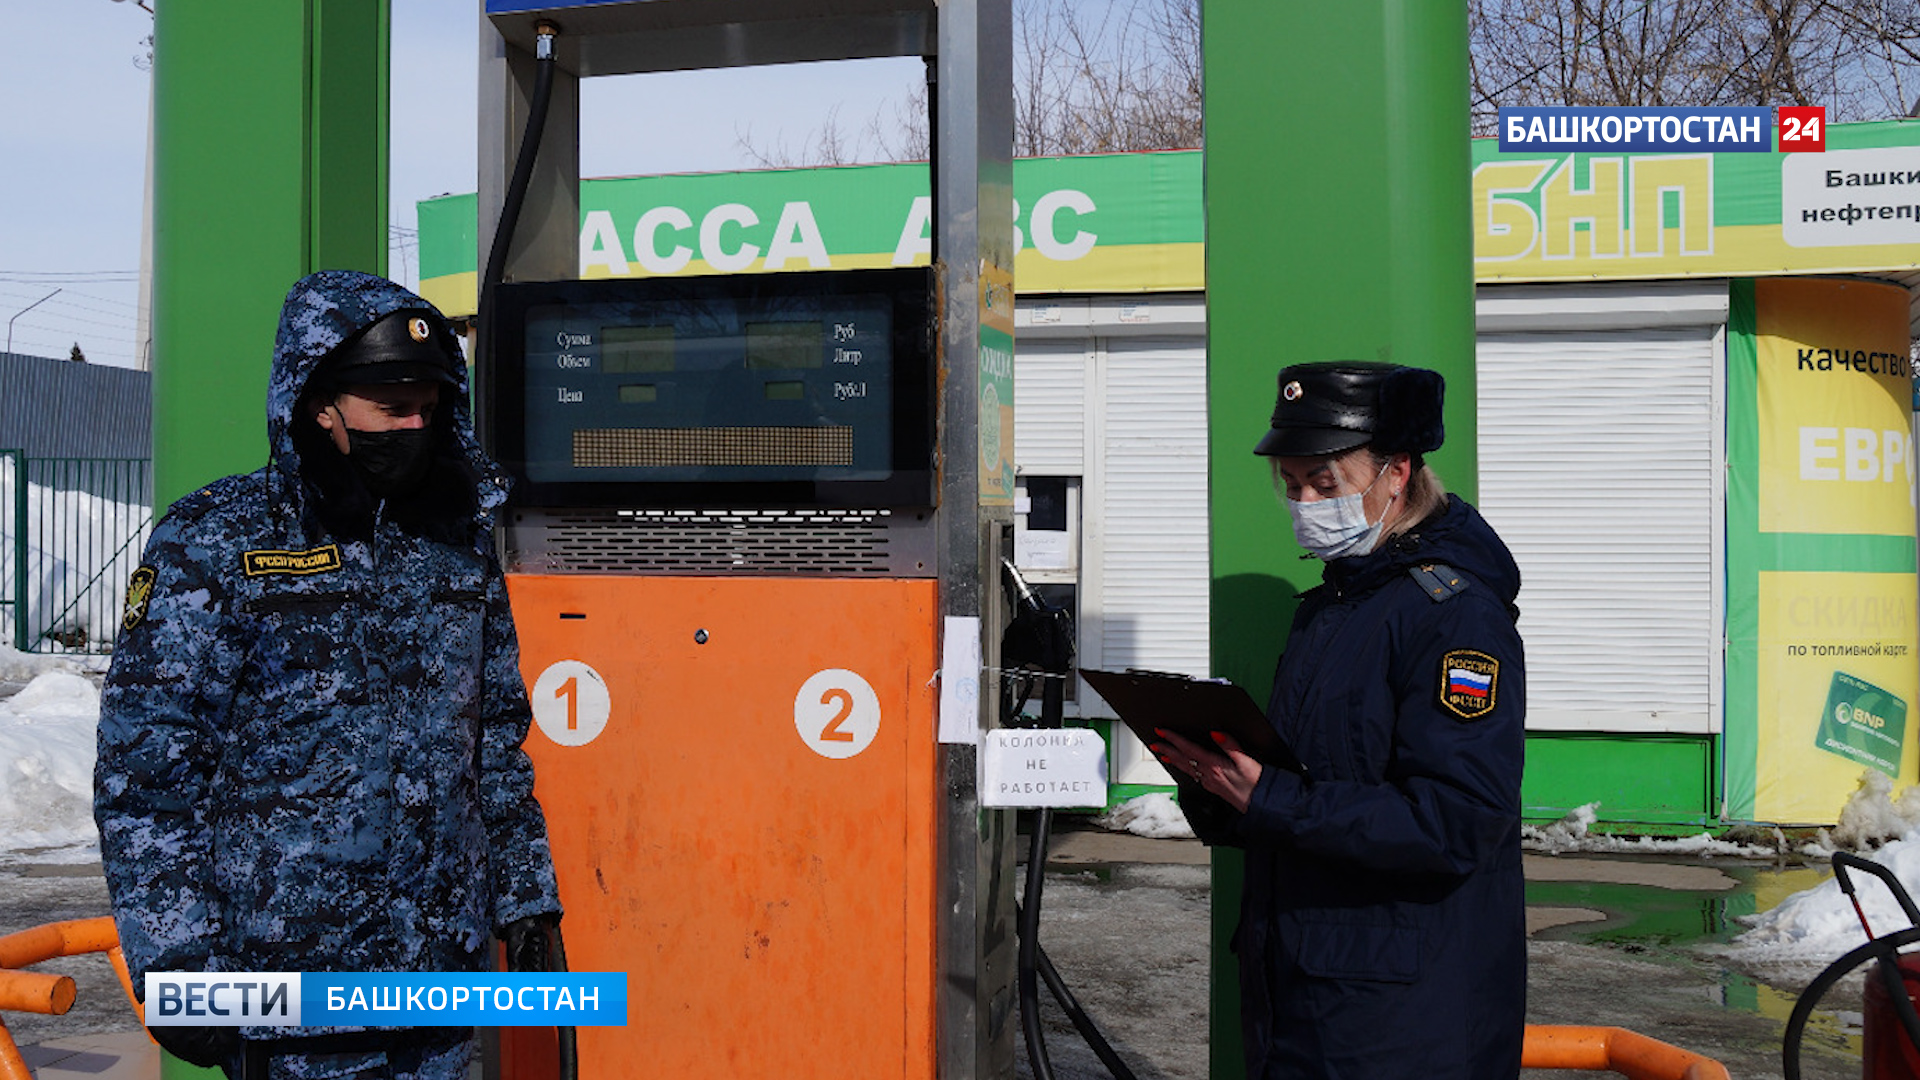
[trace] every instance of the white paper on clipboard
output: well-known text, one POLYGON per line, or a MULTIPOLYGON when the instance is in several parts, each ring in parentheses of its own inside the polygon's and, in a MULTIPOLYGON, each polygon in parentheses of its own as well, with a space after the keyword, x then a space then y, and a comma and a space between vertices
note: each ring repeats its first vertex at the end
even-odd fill
POLYGON ((980 642, 980 619, 976 616, 947 616, 944 621, 940 675, 939 714, 937 729, 939 743, 977 745, 979 740, 979 702, 982 662, 980 642))

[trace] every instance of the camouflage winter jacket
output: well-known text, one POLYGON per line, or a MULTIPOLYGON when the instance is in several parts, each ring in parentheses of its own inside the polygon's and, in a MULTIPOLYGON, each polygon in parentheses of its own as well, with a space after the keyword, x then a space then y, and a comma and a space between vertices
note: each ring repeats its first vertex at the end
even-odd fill
POLYGON ((145 970, 476 970, 486 965, 489 933, 512 920, 559 910, 545 827, 523 743, 530 715, 502 573, 492 554, 488 521, 505 490, 473 438, 464 382, 445 401, 458 449, 479 473, 471 542, 455 545, 402 530, 380 506, 363 529, 339 535, 322 522, 313 485, 304 481, 292 429, 295 403, 318 362, 344 339, 391 311, 428 305, 397 285, 362 274, 330 270, 296 283, 282 312, 268 394, 271 463, 255 473, 225 478, 179 501, 155 528, 132 585, 101 707, 95 810, 119 934, 137 988, 145 970))

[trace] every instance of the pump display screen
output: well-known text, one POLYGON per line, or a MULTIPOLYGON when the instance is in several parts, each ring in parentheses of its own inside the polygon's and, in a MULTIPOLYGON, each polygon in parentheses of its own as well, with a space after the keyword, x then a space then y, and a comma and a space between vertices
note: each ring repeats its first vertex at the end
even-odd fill
POLYGON ((930 490, 931 408, 927 272, 888 270, 593 281, 500 286, 482 409, 490 447, 540 505, 739 503, 744 500, 830 505, 899 500, 924 503, 930 490))
POLYGON ((526 469, 536 484, 574 480, 633 481, 880 479, 892 471, 892 304, 882 294, 835 296, 830 306, 817 296, 751 309, 632 300, 532 307, 525 318, 526 469))

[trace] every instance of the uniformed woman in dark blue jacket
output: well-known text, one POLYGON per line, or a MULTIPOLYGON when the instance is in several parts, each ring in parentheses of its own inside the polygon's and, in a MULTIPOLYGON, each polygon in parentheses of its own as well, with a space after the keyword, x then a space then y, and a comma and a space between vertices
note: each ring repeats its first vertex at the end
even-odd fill
POLYGON ((1267 717, 1304 763, 1304 773, 1259 763, 1222 734, 1208 747, 1165 732, 1154 750, 1182 782, 1183 800, 1204 838, 1245 847, 1247 872, 1236 940, 1249 1078, 1480 1080, 1518 1076, 1523 1038, 1526 959, 1519 827, 1525 697, 1522 644, 1515 626, 1519 571, 1508 549, 1473 507, 1445 490, 1422 456, 1441 445, 1443 379, 1432 371, 1377 363, 1331 362, 1284 368, 1270 430, 1255 451, 1269 458, 1301 548, 1325 561, 1324 582, 1301 597, 1277 672, 1267 717))

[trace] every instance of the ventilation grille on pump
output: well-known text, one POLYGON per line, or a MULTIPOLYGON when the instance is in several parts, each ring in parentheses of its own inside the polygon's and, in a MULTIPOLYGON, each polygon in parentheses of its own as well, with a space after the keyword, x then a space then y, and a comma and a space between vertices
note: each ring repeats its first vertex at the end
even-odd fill
POLYGON ((885 510, 687 510, 649 509, 645 510, 515 511, 506 531, 508 568, 519 573, 632 573, 720 575, 933 576, 932 537, 928 514, 885 510))

